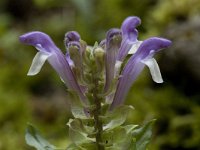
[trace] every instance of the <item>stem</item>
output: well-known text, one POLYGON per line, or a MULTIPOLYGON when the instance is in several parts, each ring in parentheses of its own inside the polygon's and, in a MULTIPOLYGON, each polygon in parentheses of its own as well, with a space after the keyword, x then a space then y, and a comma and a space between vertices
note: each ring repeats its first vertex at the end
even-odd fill
POLYGON ((94 100, 96 107, 94 111, 94 117, 95 125, 95 129, 97 133, 96 134, 96 142, 98 150, 104 150, 104 146, 100 143, 102 143, 102 133, 103 129, 101 119, 100 121, 99 117, 101 113, 101 97, 100 99, 97 95, 98 89, 97 90, 98 86, 98 80, 96 79, 94 79, 95 87, 93 90, 93 91, 94 100))

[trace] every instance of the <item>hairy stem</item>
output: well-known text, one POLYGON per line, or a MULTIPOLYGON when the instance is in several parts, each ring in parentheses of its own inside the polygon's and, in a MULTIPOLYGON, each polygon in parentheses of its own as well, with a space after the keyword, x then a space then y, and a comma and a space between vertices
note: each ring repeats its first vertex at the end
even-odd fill
POLYGON ((98 150, 104 150, 104 146, 100 143, 102 143, 102 133, 103 129, 101 119, 100 121, 99 117, 101 114, 101 97, 100 99, 97 95, 98 91, 97 87, 98 89, 98 80, 96 79, 94 79, 95 87, 93 90, 93 94, 94 100, 96 107, 94 111, 94 119, 95 123, 96 137, 96 142, 98 150))

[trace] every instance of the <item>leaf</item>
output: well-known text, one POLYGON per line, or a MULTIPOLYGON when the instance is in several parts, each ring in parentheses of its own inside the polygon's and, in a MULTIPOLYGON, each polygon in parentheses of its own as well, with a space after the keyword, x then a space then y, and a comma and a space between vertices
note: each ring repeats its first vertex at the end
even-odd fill
POLYGON ((66 150, 81 150, 81 148, 80 148, 75 144, 70 144, 67 148, 66 150))
POLYGON ((84 145, 84 143, 79 146, 75 145, 77 144, 72 144, 68 146, 66 150, 97 150, 97 148, 96 143, 92 142, 94 143, 85 143, 84 145))
POLYGON ((90 143, 84 143, 79 147, 83 150, 83 149, 86 150, 98 150, 97 147, 96 143, 94 142, 90 143))
POLYGON ((112 146, 110 147, 106 147, 105 150, 122 150, 118 147, 112 146))
POLYGON ((148 122, 141 127, 134 130, 133 130, 132 134, 135 139, 136 137, 136 149, 139 150, 146 150, 147 146, 150 141, 152 134, 152 126, 155 121, 155 120, 155 119, 148 122))
POLYGON ((42 137, 39 133, 32 125, 28 124, 28 126, 26 132, 25 139, 27 144, 31 146, 36 148, 38 150, 54 150, 58 149, 56 147, 52 145, 42 137))
POLYGON ((108 116, 108 118, 103 119, 106 120, 107 124, 106 122, 103 128, 105 130, 109 130, 119 126, 123 124, 126 120, 127 114, 128 116, 129 111, 135 109, 131 106, 130 106, 125 105, 121 106, 111 112, 107 112, 109 113, 105 116, 108 116))
POLYGON ((72 106, 71 109, 72 115, 73 113, 74 118, 87 119, 88 118, 85 113, 83 108, 76 106, 72 106))
POLYGON ((128 149, 129 150, 137 150, 136 147, 136 139, 134 137, 131 141, 131 143, 128 149))
POLYGON ((70 138, 72 141, 74 143, 78 146, 82 145, 82 144, 95 142, 95 140, 96 139, 92 138, 87 137, 87 134, 80 132, 77 131, 72 129, 73 128, 69 128, 69 134, 70 138))
POLYGON ((128 134, 126 133, 126 129, 123 127, 118 127, 116 128, 115 128, 111 130, 104 131, 103 135, 102 133, 103 145, 109 150, 113 150, 111 149, 115 150, 113 149, 119 150, 123 149, 124 150, 129 150, 130 147, 132 143, 131 143, 132 138, 131 134, 128 134))
POLYGON ((133 124, 124 126, 125 129, 127 134, 131 133, 137 126, 138 128, 138 125, 131 125, 133 124))
POLYGON ((94 132, 94 127, 91 127, 87 125, 92 121, 94 120, 89 119, 85 119, 84 122, 80 119, 76 118, 77 119, 70 119, 68 123, 67 124, 70 128, 80 133, 87 134, 93 134, 94 132))

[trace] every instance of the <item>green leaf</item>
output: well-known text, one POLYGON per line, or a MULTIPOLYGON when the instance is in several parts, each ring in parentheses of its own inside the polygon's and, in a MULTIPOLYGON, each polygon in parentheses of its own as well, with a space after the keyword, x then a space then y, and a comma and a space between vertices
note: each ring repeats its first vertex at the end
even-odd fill
POLYGON ((66 150, 97 150, 97 148, 96 143, 84 143, 78 146, 76 144, 72 144, 68 146, 66 150))
POLYGON ((82 144, 91 143, 95 142, 95 140, 96 139, 87 137, 87 134, 80 132, 77 131, 72 129, 73 128, 69 128, 69 134, 70 138, 74 144, 75 143, 77 146, 81 146, 82 144))
POLYGON ((70 144, 67 148, 66 150, 81 150, 79 147, 74 144, 70 144))
POLYGON ((131 125, 133 124, 124 126, 125 129, 127 134, 131 133, 137 126, 138 128, 138 125, 131 125))
POLYGON ((134 137, 131 141, 131 143, 128 149, 129 150, 137 150, 136 147, 136 139, 134 137))
POLYGON ((72 116, 73 114, 74 118, 78 118, 83 120, 87 119, 91 119, 92 117, 92 112, 96 107, 95 105, 85 106, 85 108, 82 107, 84 106, 81 106, 75 102, 71 103, 71 108, 72 116))
POLYGON ((106 147, 105 150, 137 150, 136 147, 136 142, 133 138, 130 143, 126 144, 128 143, 124 143, 124 145, 118 146, 119 145, 114 145, 110 147, 106 147))
POLYGON ((141 127, 134 130, 133 130, 132 134, 135 139, 136 137, 136 149, 139 150, 146 150, 147 146, 150 141, 152 134, 152 126, 155 121, 155 120, 156 119, 152 120, 146 123, 141 127))
POLYGON ((32 125, 28 124, 28 126, 26 132, 25 139, 27 144, 31 146, 36 148, 38 150, 54 150, 58 149, 56 147, 52 145, 42 137, 39 133, 32 125))
POLYGON ((71 109, 72 113, 74 117, 74 118, 87 119, 88 118, 85 113, 82 107, 74 106, 72 106, 71 109))
POLYGON ((98 150, 97 147, 96 143, 94 142, 90 143, 84 143, 80 145, 80 148, 83 150, 98 150))
POLYGON ((105 150, 122 150, 120 148, 115 146, 110 146, 112 147, 106 147, 105 150))
POLYGON ((94 120, 90 119, 85 119, 84 121, 80 119, 76 118, 77 119, 70 119, 68 123, 67 124, 70 128, 80 133, 86 134, 91 135, 89 134, 94 134, 94 127, 89 126, 90 122, 94 120))
POLYGON ((105 115, 109 117, 102 118, 104 123, 104 125, 103 129, 105 130, 109 130, 117 127, 123 124, 126 120, 127 114, 128 116, 129 111, 135 109, 131 106, 130 106, 125 105, 121 106, 111 112, 109 112, 105 115))
POLYGON ((124 150, 129 150, 130 147, 132 143, 132 138, 131 134, 127 134, 126 131, 127 130, 123 127, 119 127, 115 128, 111 130, 104 131, 102 135, 103 143, 104 146, 107 147, 108 150, 116 149, 116 150, 120 149, 119 150, 123 149, 124 150))

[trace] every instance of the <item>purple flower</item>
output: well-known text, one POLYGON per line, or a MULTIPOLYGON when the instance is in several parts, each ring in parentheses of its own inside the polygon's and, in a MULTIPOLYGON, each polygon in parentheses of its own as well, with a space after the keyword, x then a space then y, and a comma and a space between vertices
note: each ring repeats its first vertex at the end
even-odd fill
POLYGON ((131 86, 143 69, 146 64, 149 67, 153 80, 158 83, 162 83, 163 82, 160 71, 158 65, 156 61, 153 57, 155 53, 159 51, 160 49, 165 48, 171 45, 171 41, 168 40, 163 38, 153 37, 144 41, 137 50, 135 54, 132 56, 131 57, 125 66, 121 74, 121 76, 118 83, 114 98, 113 100, 110 108, 111 110, 117 106, 121 105, 123 102, 131 86))
POLYGON ((71 60, 69 49, 73 50, 72 51, 73 53, 73 51, 77 52, 78 50, 78 55, 79 57, 80 49, 80 41, 79 43, 80 39, 81 39, 79 34, 75 31, 70 31, 65 34, 64 43, 65 46, 67 51, 66 54, 66 58, 68 62, 72 69, 73 67, 74 69, 75 65, 72 59, 71 60))
POLYGON ((74 91, 77 92, 80 98, 84 104, 88 104, 88 102, 85 96, 81 90, 80 86, 79 86, 68 62, 66 58, 60 50, 54 43, 48 35, 44 33, 36 31, 32 32, 30 32, 23 35, 19 38, 22 43, 33 46, 39 51, 34 58, 31 66, 29 70, 28 75, 35 75, 40 72, 41 69, 46 60, 47 60, 56 71, 69 89, 74 91))
POLYGON ((79 34, 75 31, 70 31, 66 33, 65 36, 64 44, 65 44, 67 52, 66 51, 66 56, 67 60, 71 65, 73 61, 73 65, 74 64, 72 68, 77 80, 79 81, 77 82, 83 84, 83 68, 82 55, 84 51, 82 47, 81 48, 81 44, 80 42, 81 38, 79 34))
POLYGON ((131 49, 134 45, 139 45, 141 42, 137 40, 138 35, 138 31, 137 31, 136 27, 141 24, 141 22, 140 18, 133 16, 129 17, 127 17, 122 24, 121 28, 122 34, 122 40, 121 47, 120 47, 117 59, 119 61, 123 61, 124 59, 127 55, 131 49))
POLYGON ((70 57, 69 52, 66 52, 65 57, 66 55, 66 59, 72 70, 75 66, 73 61, 70 57))
POLYGON ((104 90, 106 93, 109 89, 111 84, 114 77, 115 70, 115 66, 118 53, 119 48, 121 43, 121 33, 120 29, 117 29, 113 28, 115 29, 110 29, 107 33, 105 44, 106 52, 105 64, 106 72, 106 81, 104 89, 104 90))
POLYGON ((74 31, 70 31, 66 33, 65 36, 65 40, 64 38, 65 44, 65 45, 69 45, 67 44, 71 41, 75 41, 79 42, 81 38, 78 32, 74 31))
POLYGON ((129 53, 133 53, 134 49, 136 49, 141 43, 141 42, 137 40, 138 32, 135 28, 139 25, 140 25, 141 21, 138 17, 132 16, 131 17, 127 17, 123 22, 121 28, 121 30, 117 29, 110 29, 107 33, 106 42, 103 43, 105 43, 106 53, 106 63, 105 61, 106 67, 106 81, 104 91, 107 92, 109 91, 113 80, 118 74, 121 67, 122 62, 124 59, 128 54, 129 53), (120 33, 120 40, 116 40, 117 35, 119 35, 120 33))

